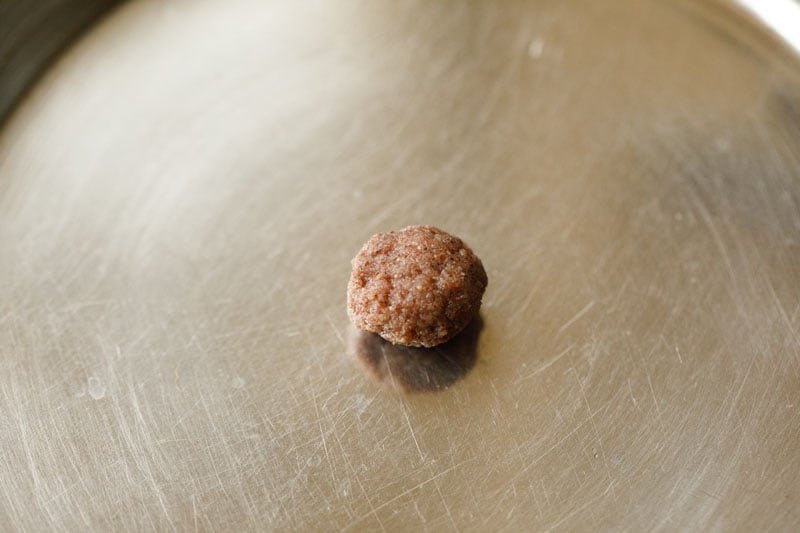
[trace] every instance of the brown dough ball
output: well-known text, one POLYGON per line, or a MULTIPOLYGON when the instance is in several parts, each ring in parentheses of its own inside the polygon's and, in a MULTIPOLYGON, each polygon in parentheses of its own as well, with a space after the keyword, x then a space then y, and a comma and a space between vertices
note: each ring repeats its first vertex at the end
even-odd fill
POLYGON ((479 310, 483 293, 487 285, 487 275, 481 262, 467 245, 458 238, 432 226, 410 226, 402 230, 376 234, 367 241, 352 262, 352 272, 348 287, 348 313, 353 324, 359 329, 376 333, 391 343, 419 347, 432 347, 447 341, 464 329, 479 310))

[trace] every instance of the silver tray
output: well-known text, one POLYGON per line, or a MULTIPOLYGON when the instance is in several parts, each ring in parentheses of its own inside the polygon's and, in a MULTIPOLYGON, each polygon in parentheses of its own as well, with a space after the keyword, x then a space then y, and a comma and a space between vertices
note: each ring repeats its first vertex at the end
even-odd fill
MULTIPOLYGON (((773 1, 787 11, 770 24, 737 3, 681 0, 573 1, 569 2, 131 2, 120 7, 66 51, 13 110, 0 133, 0 529, 41 530, 631 530, 799 530, 800 524, 800 74, 797 3, 773 1), (463 237, 485 262, 490 280, 475 337, 448 356, 392 351, 355 352, 344 305, 350 259, 370 234, 415 223, 433 224, 463 237)), ((32 75, 15 83, 9 106, 32 75)))

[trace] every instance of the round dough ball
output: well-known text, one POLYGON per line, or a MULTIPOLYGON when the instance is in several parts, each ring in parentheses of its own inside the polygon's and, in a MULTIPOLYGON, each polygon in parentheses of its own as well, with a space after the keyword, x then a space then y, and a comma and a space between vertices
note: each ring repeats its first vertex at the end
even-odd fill
POLYGON ((377 234, 370 238, 352 261, 352 272, 348 287, 348 314, 354 325, 359 329, 376 333, 391 343, 419 347, 431 347, 444 343, 463 330, 478 311, 488 280, 483 265, 468 246, 458 238, 432 226, 410 226, 399 231, 377 234))

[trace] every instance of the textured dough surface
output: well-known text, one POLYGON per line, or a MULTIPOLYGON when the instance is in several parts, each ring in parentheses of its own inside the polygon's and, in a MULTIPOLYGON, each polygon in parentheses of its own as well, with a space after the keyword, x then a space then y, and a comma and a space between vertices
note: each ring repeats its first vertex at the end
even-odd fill
POLYGON ((432 226, 410 226, 399 231, 377 234, 370 238, 352 261, 352 271, 348 287, 348 313, 353 324, 359 329, 376 333, 391 343, 420 347, 432 347, 445 342, 463 330, 480 308, 482 296, 487 285, 487 275, 481 262, 467 245, 456 237, 432 226))

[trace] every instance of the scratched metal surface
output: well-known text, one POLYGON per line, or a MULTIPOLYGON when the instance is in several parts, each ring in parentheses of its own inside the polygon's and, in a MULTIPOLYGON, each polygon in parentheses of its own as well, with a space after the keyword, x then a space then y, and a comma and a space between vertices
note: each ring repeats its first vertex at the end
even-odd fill
POLYGON ((384 530, 655 529, 798 530, 800 520, 800 64, 788 47, 744 12, 727 3, 643 0, 551 2, 516 3, 341 2, 337 3, 137 2, 126 5, 89 34, 54 67, 4 126, 0 148, 0 530, 26 530, 384 530), (349 260, 371 233, 414 223, 436 224, 463 237, 484 260, 490 280, 472 353, 455 367, 428 365, 420 355, 355 355, 344 306, 349 260), (443 391, 400 394, 390 386, 402 372, 450 387, 443 391))

